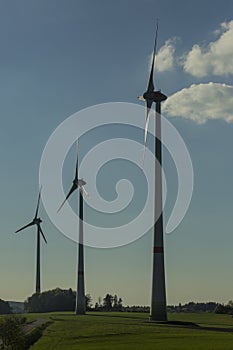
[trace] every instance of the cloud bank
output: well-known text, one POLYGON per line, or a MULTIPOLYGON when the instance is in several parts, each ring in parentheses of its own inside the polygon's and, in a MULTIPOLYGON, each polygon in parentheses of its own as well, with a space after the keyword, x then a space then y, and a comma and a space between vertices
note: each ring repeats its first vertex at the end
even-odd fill
POLYGON ((233 86, 224 84, 210 82, 207 84, 194 84, 177 92, 168 98, 163 105, 163 113, 164 113, 171 117, 181 117, 192 120, 200 124, 204 124, 207 120, 220 119, 224 120, 229 123, 233 121, 233 86))
MULTIPOLYGON (((160 72, 171 70, 178 65, 187 73, 197 78, 201 78, 209 76, 219 76, 223 77, 233 74, 233 20, 223 23, 214 33, 216 40, 202 46, 197 44, 193 46, 189 52, 180 57, 176 55, 176 46, 178 38, 174 38, 166 41, 159 51, 156 58, 156 70, 160 72)), ((208 120, 216 119, 225 121, 229 123, 233 122, 233 85, 229 85, 222 83, 209 82, 207 83, 194 84, 175 93, 167 99, 163 105, 163 112, 171 117, 180 117, 192 120, 199 124, 203 124, 208 120)))
POLYGON ((210 75, 214 75, 219 76, 233 74, 233 20, 229 22, 225 22, 221 24, 221 28, 214 33, 221 36, 215 41, 210 43, 206 46, 194 45, 191 50, 185 57, 183 63, 183 67, 186 72, 196 77, 204 77, 210 75))
MULTIPOLYGON (((198 78, 202 78, 210 75, 221 76, 225 76, 233 74, 233 20, 231 21, 222 23, 219 28, 213 34, 219 38, 214 41, 201 46, 197 44, 193 45, 192 49, 182 56, 180 57, 175 57, 176 46, 178 38, 173 38, 166 41, 159 51, 156 58, 156 71, 161 72, 172 70, 177 65, 181 66, 185 72, 198 78)), ((150 60, 150 69, 151 67, 152 54, 150 60)))

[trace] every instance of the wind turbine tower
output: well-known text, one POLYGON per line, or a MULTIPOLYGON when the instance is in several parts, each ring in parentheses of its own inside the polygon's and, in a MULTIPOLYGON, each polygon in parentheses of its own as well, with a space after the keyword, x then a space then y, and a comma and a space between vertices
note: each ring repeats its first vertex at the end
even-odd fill
POLYGON ((157 161, 155 165, 155 212, 154 235, 153 262, 152 289, 151 314, 151 320, 160 321, 167 321, 166 300, 165 273, 164 262, 164 253, 163 230, 163 219, 162 196, 162 155, 161 132, 161 102, 166 100, 166 96, 157 90, 154 94, 154 101, 156 104, 156 126, 155 149, 155 153, 157 161))
POLYGON ((147 90, 140 99, 146 101, 146 121, 144 143, 144 154, 145 156, 146 141, 149 122, 149 116, 151 107, 154 101, 155 107, 156 126, 155 127, 155 154, 156 158, 155 167, 155 194, 154 217, 154 239, 153 256, 152 289, 152 294, 150 315, 150 319, 154 321, 167 321, 166 300, 165 274, 164 261, 163 223, 162 191, 162 154, 161 131, 161 102, 166 100, 168 98, 160 91, 154 91, 154 86, 153 79, 156 51, 158 31, 158 23, 157 23, 152 63, 149 81, 147 90))
POLYGON ((76 304, 75 313, 78 314, 85 314, 86 308, 85 288, 84 279, 84 257, 83 236, 83 195, 81 191, 79 193, 79 234, 78 255, 78 268, 77 285, 76 304))
POLYGON ((85 285, 84 282, 84 257, 83 234, 83 193, 88 196, 88 194, 84 187, 87 183, 82 179, 78 179, 78 140, 76 146, 76 162, 75 177, 73 181, 73 184, 65 199, 61 205, 58 210, 59 211, 74 191, 79 188, 79 228, 78 259, 77 282, 76 302, 75 313, 79 315, 84 315, 86 311, 85 285))

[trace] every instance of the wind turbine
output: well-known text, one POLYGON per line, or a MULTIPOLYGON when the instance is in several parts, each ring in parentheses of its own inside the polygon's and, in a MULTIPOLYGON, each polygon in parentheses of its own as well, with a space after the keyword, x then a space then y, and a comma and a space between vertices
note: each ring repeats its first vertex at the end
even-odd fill
POLYGON ((41 193, 41 189, 40 189, 38 197, 37 205, 35 215, 32 221, 28 224, 24 226, 15 232, 16 233, 17 233, 31 226, 36 225, 37 227, 37 253, 36 262, 37 260, 36 267, 36 292, 38 295, 41 291, 40 278, 40 238, 41 234, 44 240, 46 244, 47 242, 47 241, 41 227, 42 220, 38 216, 39 207, 40 203, 41 193))
POLYGON ((154 92, 154 81, 153 79, 155 62, 157 45, 158 29, 158 22, 157 22, 152 62, 149 80, 147 90, 142 97, 139 97, 140 100, 145 100, 146 104, 146 119, 144 141, 144 157, 145 155, 147 134, 148 130, 150 112, 153 102, 155 102, 156 119, 155 140, 155 154, 157 161, 155 164, 155 198, 154 215, 155 215, 154 222, 154 238, 153 261, 152 291, 151 310, 150 319, 156 321, 167 321, 166 300, 165 273, 164 262, 163 224, 162 193, 162 155, 161 132, 161 102, 166 100, 168 98, 159 90, 154 92))
POLYGON ((76 162, 75 177, 73 181, 73 184, 65 199, 62 203, 58 210, 58 213, 62 207, 74 191, 79 188, 80 189, 79 194, 79 232, 78 255, 78 264, 77 283, 76 304, 75 313, 80 315, 84 315, 86 311, 85 285, 84 282, 84 260, 83 237, 83 193, 88 196, 88 194, 84 187, 86 184, 85 180, 78 178, 78 140, 76 143, 76 162))

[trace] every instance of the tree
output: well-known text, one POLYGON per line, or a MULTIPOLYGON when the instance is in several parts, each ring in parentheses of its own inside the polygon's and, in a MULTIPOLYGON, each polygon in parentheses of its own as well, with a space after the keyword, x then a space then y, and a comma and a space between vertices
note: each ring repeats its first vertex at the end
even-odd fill
POLYGON ((86 302, 86 310, 91 310, 92 304, 92 299, 90 294, 86 294, 85 296, 86 302))
POLYGON ((7 316, 5 317, 0 319, 0 336, 2 343, 2 349, 17 350, 21 350, 25 349, 24 344, 25 339, 23 329, 23 325, 25 321, 25 318, 20 317, 16 316, 7 316))
POLYGON ((113 296, 110 294, 106 294, 105 298, 103 298, 103 306, 105 311, 111 311, 112 309, 113 296))
POLYGON ((116 311, 117 311, 118 307, 118 298, 116 294, 115 294, 113 298, 113 310, 116 311))
POLYGON ((122 311, 122 306, 123 308, 122 304, 123 302, 122 298, 119 298, 118 300, 117 309, 118 311, 122 311))

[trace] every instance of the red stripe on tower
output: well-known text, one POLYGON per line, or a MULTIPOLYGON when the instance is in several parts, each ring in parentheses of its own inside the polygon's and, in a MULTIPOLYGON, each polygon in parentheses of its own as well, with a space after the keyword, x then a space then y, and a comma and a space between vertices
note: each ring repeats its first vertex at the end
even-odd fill
POLYGON ((164 253, 164 248, 162 247, 154 247, 154 253, 164 253))

